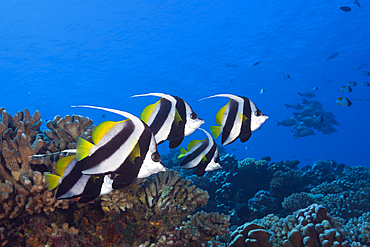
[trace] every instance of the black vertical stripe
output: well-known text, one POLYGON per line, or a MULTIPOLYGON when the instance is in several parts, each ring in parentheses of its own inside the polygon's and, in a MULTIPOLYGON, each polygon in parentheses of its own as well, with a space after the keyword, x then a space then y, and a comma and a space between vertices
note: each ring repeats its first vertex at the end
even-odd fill
MULTIPOLYGON (((65 177, 63 179, 61 183, 58 188, 58 190, 56 196, 57 199, 65 194, 69 191, 71 190, 71 189, 83 175, 82 172, 79 162, 77 162, 72 169, 69 174, 65 177)), ((77 197, 78 195, 74 196, 77 197)))
POLYGON ((155 116, 153 121, 149 126, 154 135, 156 135, 163 126, 171 110, 172 105, 171 101, 168 100, 164 98, 162 98, 159 105, 159 109, 156 115, 155 116))
POLYGON ((252 133, 251 128, 251 124, 252 110, 250 105, 250 101, 248 98, 240 96, 242 98, 243 98, 244 103, 243 110, 243 115, 247 117, 247 118, 244 124, 244 121, 241 127, 241 131, 240 136, 239 134, 240 139, 243 143, 249 139, 252 133))
MULTIPOLYGON (((236 100, 230 99, 229 106, 229 110, 227 114, 226 121, 222 131, 223 131, 222 135, 222 139, 221 140, 223 145, 227 139, 228 138, 235 123, 237 117, 237 113, 239 104, 236 100)), ((230 142, 231 143, 235 141, 236 139, 236 138, 230 142)))
MULTIPOLYGON (((148 126, 145 125, 144 131, 141 135, 138 140, 138 144, 140 149, 140 157, 136 157, 133 163, 130 159, 126 159, 115 172, 115 173, 120 174, 124 174, 127 181, 125 182, 130 182, 129 180, 133 181, 137 176, 139 172, 144 160, 146 155, 149 150, 150 143, 151 141, 152 133, 148 126)), ((123 179, 122 182, 124 182, 123 179)))
MULTIPOLYGON (((207 139, 201 142, 203 143, 195 150, 191 153, 188 154, 181 163, 180 166, 183 166, 188 163, 192 161, 201 155, 206 149, 209 145, 209 141, 207 137, 207 139)), ((196 166, 195 166, 196 168, 199 164, 196 166)), ((191 169, 190 167, 189 169, 191 169)))
POLYGON ((186 108, 184 100, 176 96, 172 96, 176 99, 176 104, 175 106, 182 120, 183 121, 179 121, 178 126, 174 121, 171 126, 171 130, 167 139, 167 140, 174 141, 184 137, 185 126, 186 122, 186 108))
POLYGON ((213 144, 211 148, 205 156, 207 160, 207 162, 203 163, 204 162, 200 162, 196 169, 193 173, 197 175, 199 177, 204 175, 205 174, 205 170, 208 165, 212 160, 214 156, 215 152, 217 148, 216 142, 215 144, 213 141, 213 144))
POLYGON ((102 146, 97 150, 90 156, 86 157, 82 160, 78 162, 81 163, 82 169, 83 171, 89 169, 98 165, 105 160, 110 158, 111 155, 121 146, 127 141, 131 133, 135 130, 135 126, 131 120, 128 120, 122 123, 120 123, 124 125, 121 131, 115 135, 112 139, 102 146))
POLYGON ((84 197, 96 197, 100 195, 101 189, 104 179, 104 175, 99 175, 101 176, 90 176, 90 178, 87 183, 83 191, 79 196, 84 197))

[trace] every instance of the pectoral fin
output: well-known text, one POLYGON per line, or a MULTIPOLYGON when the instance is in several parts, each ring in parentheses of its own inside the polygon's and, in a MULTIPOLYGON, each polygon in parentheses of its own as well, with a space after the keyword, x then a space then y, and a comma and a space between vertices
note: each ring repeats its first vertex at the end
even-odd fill
POLYGON ((214 138, 214 139, 218 139, 216 138, 220 135, 221 131, 221 126, 210 126, 210 131, 212 135, 214 138))

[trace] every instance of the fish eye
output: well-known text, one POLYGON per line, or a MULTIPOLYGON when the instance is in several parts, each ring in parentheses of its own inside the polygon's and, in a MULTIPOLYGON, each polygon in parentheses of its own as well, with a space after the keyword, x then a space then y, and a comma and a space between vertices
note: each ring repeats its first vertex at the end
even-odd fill
POLYGON ((116 173, 112 173, 107 176, 111 179, 115 179, 117 176, 117 174, 116 173))
POLYGON ((262 114, 263 113, 259 110, 257 110, 255 114, 257 116, 261 116, 262 114))
POLYGON ((154 152, 156 153, 153 153, 151 157, 154 162, 159 162, 161 158, 161 157, 158 152, 154 152))
POLYGON ((198 118, 197 114, 193 112, 193 113, 190 114, 190 118, 193 119, 197 119, 198 118))

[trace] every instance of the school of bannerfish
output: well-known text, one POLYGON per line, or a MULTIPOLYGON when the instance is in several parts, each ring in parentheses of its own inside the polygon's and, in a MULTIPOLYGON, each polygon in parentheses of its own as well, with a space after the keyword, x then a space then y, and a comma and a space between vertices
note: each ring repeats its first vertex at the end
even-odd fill
MULTIPOLYGON (((179 157, 183 159, 180 166, 185 169, 194 169, 194 174, 201 177, 207 172, 221 168, 217 144, 210 134, 199 127, 205 122, 192 109, 189 104, 179 97, 161 93, 148 93, 131 97, 154 96, 161 97, 156 103, 147 106, 142 112, 139 118, 127 112, 102 107, 83 105, 71 107, 81 107, 97 109, 115 113, 127 119, 118 122, 106 121, 95 127, 92 133, 92 143, 82 138, 78 138, 76 148, 62 151, 76 154, 62 158, 57 162, 54 173, 45 173, 45 177, 49 191, 58 188, 56 196, 57 199, 68 199, 77 198, 79 202, 88 202, 101 195, 107 194, 115 189, 123 189, 133 182, 137 178, 144 178, 166 169, 161 161, 161 157, 157 150, 157 146, 168 140, 170 149, 178 147, 186 136, 190 135, 198 128, 206 134, 207 138, 203 140, 194 140, 189 143, 187 149, 182 148, 179 157)), ((228 94, 217 94, 203 99, 218 97, 229 97, 229 102, 217 112, 215 120, 218 126, 211 126, 210 131, 215 139, 222 133, 221 141, 222 145, 227 145, 239 139, 245 143, 251 136, 252 132, 259 128, 269 117, 263 114, 252 101, 245 97, 228 94)))

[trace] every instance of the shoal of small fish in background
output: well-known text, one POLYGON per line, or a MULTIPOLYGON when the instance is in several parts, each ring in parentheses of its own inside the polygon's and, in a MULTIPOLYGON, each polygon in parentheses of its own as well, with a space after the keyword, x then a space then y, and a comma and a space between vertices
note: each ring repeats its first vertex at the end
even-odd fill
MULTIPOLYGON (((338 131, 331 125, 339 125, 339 122, 335 120, 335 116, 332 112, 324 110, 321 103, 319 101, 306 99, 315 97, 314 91, 309 91, 307 92, 297 92, 303 97, 301 105, 300 103, 285 104, 286 108, 291 108, 296 110, 291 118, 286 119, 280 122, 278 120, 277 126, 290 127, 295 140, 296 139, 312 135, 315 135, 314 129, 328 135, 338 131)), ((318 90, 315 86, 312 90, 318 90)))

